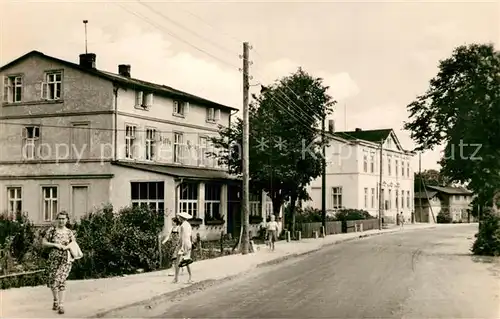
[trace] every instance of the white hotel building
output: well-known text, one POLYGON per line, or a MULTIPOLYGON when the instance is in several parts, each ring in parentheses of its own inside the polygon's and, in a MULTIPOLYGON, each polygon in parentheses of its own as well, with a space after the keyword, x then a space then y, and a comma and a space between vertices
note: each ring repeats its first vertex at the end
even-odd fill
MULTIPOLYGON (((326 207, 328 212, 333 212, 340 209, 360 209, 368 211, 372 216, 378 216, 379 202, 380 156, 380 144, 383 140, 382 163, 382 182, 383 214, 385 222, 395 222, 397 212, 403 212, 406 220, 410 220, 414 203, 413 198, 414 174, 410 164, 415 153, 403 149, 396 136, 393 129, 363 130, 356 127, 356 131, 329 133, 330 142, 326 152, 327 159, 326 180, 326 207)), ((322 183, 321 176, 312 182, 308 190, 311 200, 303 205, 321 209, 322 183)))

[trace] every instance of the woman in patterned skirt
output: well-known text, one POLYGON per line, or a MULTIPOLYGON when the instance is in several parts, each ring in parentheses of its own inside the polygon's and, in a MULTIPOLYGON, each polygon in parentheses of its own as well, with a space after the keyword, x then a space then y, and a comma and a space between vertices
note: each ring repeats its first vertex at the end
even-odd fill
POLYGON ((68 244, 73 241, 75 241, 74 233, 66 227, 69 219, 68 213, 62 210, 56 217, 57 220, 56 227, 51 227, 47 232, 43 241, 43 246, 50 249, 47 262, 47 286, 51 289, 53 297, 53 305, 52 309, 56 311, 60 314, 64 314, 64 301, 66 286, 66 281, 71 270, 72 264, 68 257, 68 244))
MULTIPOLYGON (((173 226, 170 233, 166 236, 162 242, 162 244, 166 244, 169 240, 170 242, 169 249, 170 251, 171 261, 173 265, 176 262, 177 258, 177 254, 178 250, 177 249, 178 243, 180 240, 180 235, 179 233, 181 221, 176 217, 174 217, 173 219, 172 217, 173 225, 173 226)), ((169 276, 174 276, 174 274, 169 274, 169 276)))

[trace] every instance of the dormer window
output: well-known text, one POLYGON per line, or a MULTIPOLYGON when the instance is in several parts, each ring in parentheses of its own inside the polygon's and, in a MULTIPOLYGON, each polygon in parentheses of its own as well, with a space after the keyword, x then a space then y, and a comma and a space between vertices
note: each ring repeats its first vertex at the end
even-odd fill
POLYGON ((176 100, 174 100, 173 103, 173 115, 176 116, 181 117, 185 117, 189 111, 189 102, 184 102, 176 100))
POLYGON ((210 108, 208 108, 207 111, 207 121, 210 122, 214 123, 220 120, 220 109, 210 108))
POLYGON ((153 104, 153 93, 145 92, 141 91, 137 91, 136 94, 136 107, 143 109, 149 109, 153 104))

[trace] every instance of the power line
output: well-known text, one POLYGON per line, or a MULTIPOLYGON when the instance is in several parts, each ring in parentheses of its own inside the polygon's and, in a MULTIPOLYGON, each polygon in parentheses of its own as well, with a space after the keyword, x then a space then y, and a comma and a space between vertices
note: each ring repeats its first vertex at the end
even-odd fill
MULTIPOLYGON (((168 34, 177 38, 195 48, 222 62, 231 66, 233 66, 232 65, 209 53, 204 50, 200 49, 194 45, 170 32, 164 30, 164 28, 153 23, 147 18, 134 12, 119 4, 117 5, 119 5, 127 11, 145 21, 156 28, 162 31, 164 31, 168 34)), ((283 104, 279 102, 273 96, 273 100, 277 102, 277 104, 281 107, 294 118, 300 122, 300 121, 304 119, 301 117, 308 116, 310 116, 308 114, 301 112, 299 112, 299 116, 298 116, 290 111, 289 108, 283 106, 283 104)), ((306 122, 305 123, 301 123, 305 128, 310 129, 311 129, 310 124, 306 122)), ((294 102, 293 104, 298 108, 298 107, 294 102)))
MULTIPOLYGON (((228 37, 238 42, 242 42, 240 40, 233 36, 221 31, 221 30, 205 20, 199 16, 187 10, 183 9, 182 10, 184 11, 201 21, 210 26, 215 30, 217 30, 221 33, 225 34, 228 37)), ((305 107, 311 111, 313 111, 313 116, 315 110, 304 102, 297 93, 284 83, 283 82, 283 86, 289 90, 290 92, 294 94, 298 101, 302 102, 302 103, 305 107)), ((302 112, 302 116, 306 115, 305 116, 315 120, 318 120, 314 118, 314 117, 307 113, 293 101, 289 98, 287 94, 283 94, 284 96, 283 101, 285 97, 302 112)), ((262 57, 256 50, 255 51, 256 54, 262 57)), ((322 120, 322 116, 319 116, 319 120, 322 120)), ((280 89, 278 88, 278 90, 282 90, 280 89)), ((141 0, 136 0, 139 1, 141 0)))
POLYGON ((187 28, 180 23, 174 20, 158 11, 154 9, 149 5, 145 3, 140 0, 136 0, 139 4, 145 7, 156 14, 169 21, 180 28, 185 30, 194 35, 199 37, 199 38, 203 39, 209 43, 223 51, 226 51, 232 54, 240 55, 237 52, 224 47, 208 38, 204 37, 193 31, 187 28))
POLYGON ((112 2, 115 4, 119 6, 126 11, 135 16, 143 20, 154 27, 158 29, 161 29, 166 33, 180 41, 209 56, 224 64, 231 66, 233 69, 236 66, 200 48, 186 40, 166 30, 143 16, 134 11, 129 9, 118 2, 112 2))

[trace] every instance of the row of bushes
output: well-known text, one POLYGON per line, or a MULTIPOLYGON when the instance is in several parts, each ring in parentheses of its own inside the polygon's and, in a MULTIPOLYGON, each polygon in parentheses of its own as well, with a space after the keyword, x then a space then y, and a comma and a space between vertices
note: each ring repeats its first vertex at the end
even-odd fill
MULTIPOLYGON (((173 251, 170 241, 160 249, 158 237, 164 226, 164 216, 144 208, 125 208, 116 213, 111 206, 106 206, 100 210, 87 215, 78 222, 68 225, 75 233, 79 245, 84 253, 84 257, 73 264, 70 279, 80 279, 99 278, 136 273, 140 271, 149 271, 169 268, 171 264, 171 255, 173 251)), ((13 220, 5 216, 0 219, 0 233, 1 269, 4 274, 26 272, 44 268, 46 261, 43 257, 44 249, 41 245, 41 240, 49 227, 35 227, 25 216, 19 215, 13 220)), ((31 275, 2 278, 0 282, 2 289, 19 286, 44 284, 43 272, 35 275, 31 275)), ((220 242, 212 246, 209 245, 194 256, 198 259, 205 259, 219 255, 220 242)))
MULTIPOLYGON (((327 221, 338 221, 357 220, 374 219, 374 217, 368 212, 364 210, 354 209, 341 209, 333 215, 327 215, 326 217, 327 221)), ((295 216, 296 224, 309 223, 322 222, 322 211, 311 207, 300 208, 302 207, 295 207, 295 216)), ((291 221, 291 210, 288 205, 285 209, 285 220, 291 221)))

